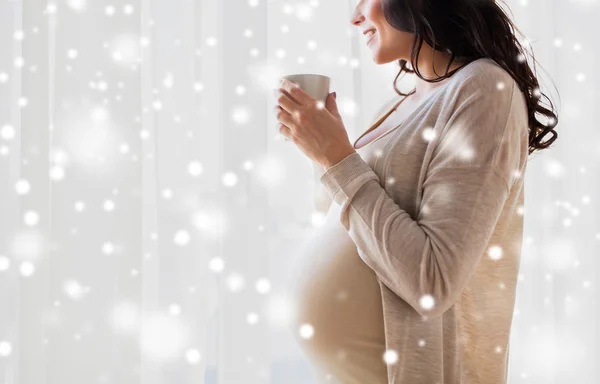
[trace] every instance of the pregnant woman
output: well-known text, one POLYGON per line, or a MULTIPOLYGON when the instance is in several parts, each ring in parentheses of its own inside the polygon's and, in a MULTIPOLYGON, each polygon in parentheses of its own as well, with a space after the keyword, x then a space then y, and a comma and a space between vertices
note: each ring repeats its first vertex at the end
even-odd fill
POLYGON ((398 61, 401 73, 416 73, 416 86, 409 94, 400 94, 381 109, 374 124, 353 143, 349 139, 332 93, 323 105, 285 79, 276 90, 279 130, 313 161, 317 186, 316 206, 326 217, 325 222, 303 248, 293 291, 296 309, 292 331, 315 368, 320 383, 392 384, 498 384, 507 382, 510 333, 523 234, 524 180, 528 154, 548 147, 558 136, 553 130, 558 121, 554 112, 539 105, 538 83, 513 32, 509 19, 493 0, 360 0, 351 21, 366 36, 376 64, 398 61), (536 113, 550 118, 547 127, 535 119, 536 113))

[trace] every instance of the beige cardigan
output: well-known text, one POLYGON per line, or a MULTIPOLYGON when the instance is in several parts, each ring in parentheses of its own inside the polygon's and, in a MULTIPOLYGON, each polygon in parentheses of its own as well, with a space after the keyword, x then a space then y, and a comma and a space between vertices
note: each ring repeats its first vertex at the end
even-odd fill
POLYGON ((524 177, 528 152, 528 119, 524 97, 513 78, 490 58, 474 60, 456 73, 423 101, 400 127, 388 133, 382 154, 372 168, 355 152, 326 170, 313 163, 318 196, 328 195, 328 199, 315 198, 322 203, 316 209, 325 213, 333 201, 341 206, 339 219, 353 241, 362 260, 376 273, 381 289, 387 349, 398 353, 398 361, 388 365, 389 383, 400 384, 495 384, 506 383, 510 332, 523 234, 524 177))

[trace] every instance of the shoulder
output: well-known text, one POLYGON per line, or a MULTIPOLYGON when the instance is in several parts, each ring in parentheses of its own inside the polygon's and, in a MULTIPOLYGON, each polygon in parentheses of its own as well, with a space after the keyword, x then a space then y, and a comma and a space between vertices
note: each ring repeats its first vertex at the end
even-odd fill
POLYGON ((433 141, 433 153, 429 168, 492 168, 508 176, 514 169, 519 169, 525 156, 527 142, 523 135, 527 126, 526 107, 515 108, 516 102, 523 102, 517 96, 520 91, 517 83, 508 72, 491 60, 479 60, 456 74, 458 76, 452 86, 453 91, 447 94, 447 117, 440 122, 439 130, 433 141))
POLYGON ((462 70, 458 71, 451 87, 451 97, 453 109, 460 109, 460 105, 474 105, 484 108, 499 109, 506 112, 510 107, 514 100, 515 90, 518 90, 518 85, 509 73, 497 63, 493 60, 489 58, 480 58, 466 65, 462 70))
POLYGON ((473 92, 477 91, 482 92, 488 92, 497 90, 510 89, 515 83, 514 79, 506 70, 493 60, 489 58, 480 58, 466 65, 462 70, 457 72, 454 87, 457 90, 465 92, 473 92))

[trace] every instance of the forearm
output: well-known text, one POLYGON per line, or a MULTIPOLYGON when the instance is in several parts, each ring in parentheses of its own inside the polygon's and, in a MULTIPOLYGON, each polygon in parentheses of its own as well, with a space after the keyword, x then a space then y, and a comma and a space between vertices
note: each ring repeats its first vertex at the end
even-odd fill
POLYGON ((313 200, 315 208, 319 213, 326 214, 333 200, 327 191, 321 183, 320 180, 321 175, 326 171, 320 164, 315 161, 311 160, 312 164, 312 170, 314 185, 313 200))

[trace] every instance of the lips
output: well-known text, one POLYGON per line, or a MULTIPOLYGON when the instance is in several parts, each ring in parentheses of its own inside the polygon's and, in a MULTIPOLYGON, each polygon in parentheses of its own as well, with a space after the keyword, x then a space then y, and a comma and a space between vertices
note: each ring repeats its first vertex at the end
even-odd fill
POLYGON ((366 34, 371 31, 377 31, 373 28, 365 30, 364 29, 363 34, 366 34))
POLYGON ((375 36, 376 34, 376 32, 372 34, 368 39, 366 44, 368 45, 375 36))

